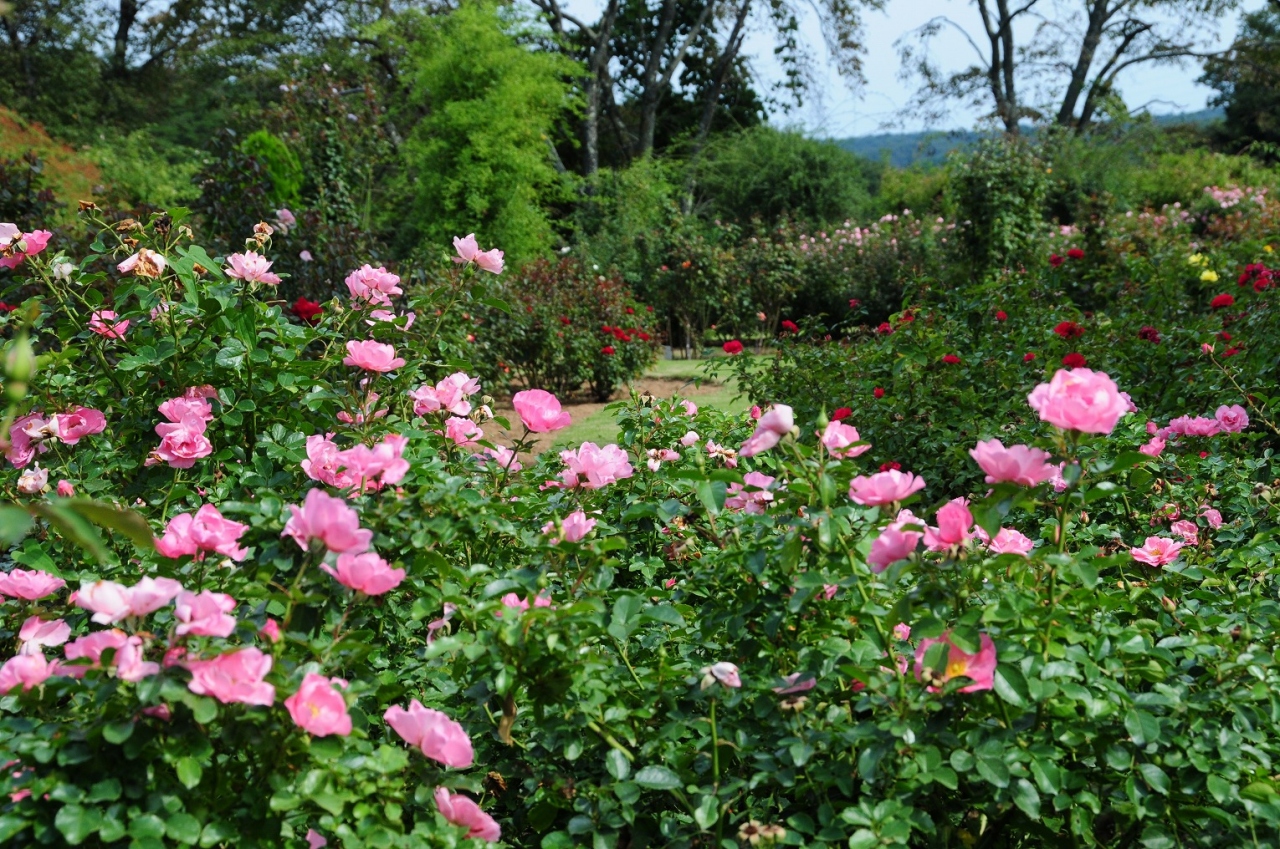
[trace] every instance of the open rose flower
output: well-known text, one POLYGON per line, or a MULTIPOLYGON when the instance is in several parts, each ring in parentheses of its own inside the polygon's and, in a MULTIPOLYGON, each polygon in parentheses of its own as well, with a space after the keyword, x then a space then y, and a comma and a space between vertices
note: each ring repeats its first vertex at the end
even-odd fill
POLYGON ((236 609, 236 602, 231 596, 206 590, 197 594, 186 590, 177 595, 175 602, 174 617, 177 622, 176 634, 180 636, 188 634, 203 636, 228 637, 236 628, 236 618, 228 614, 236 609))
POLYGON ((1064 430, 1078 430, 1086 433, 1107 434, 1113 430, 1120 417, 1128 412, 1128 403, 1122 398, 1116 385, 1107 374, 1083 368, 1056 371, 1049 384, 1039 384, 1028 397, 1029 405, 1040 414, 1041 419, 1064 430))
POLYGON ((407 710, 398 706, 392 706, 384 713, 384 719, 402 739, 421 750, 424 755, 449 767, 462 768, 470 767, 474 760, 472 743, 461 725, 442 712, 422 706, 417 699, 412 699, 407 710))
POLYGON ((579 542, 596 526, 597 520, 587 516, 583 510, 576 510, 563 519, 560 523, 562 536, 556 537, 557 528, 555 522, 548 522, 542 527, 542 532, 553 537, 553 544, 561 541, 570 542, 579 542))
POLYGON ((539 389, 531 389, 516 393, 512 400, 513 405, 522 422, 533 433, 547 433, 557 431, 572 424, 570 414, 562 411, 560 402, 552 393, 539 389))
POLYGON ((342 360, 344 365, 360 368, 369 371, 384 373, 403 367, 406 363, 404 359, 395 356, 394 346, 370 340, 362 341, 351 340, 345 344, 349 355, 342 360))
POLYGON ((106 423, 103 413, 95 409, 78 406, 69 412, 57 414, 50 418, 49 425, 58 439, 66 445, 75 445, 84 437, 100 433, 105 429, 106 423))
POLYGON ((387 271, 384 267, 374 268, 366 264, 349 274, 345 281, 352 299, 372 305, 391 306, 391 296, 403 294, 403 290, 399 287, 400 277, 387 271))
POLYGON ((0 694, 6 694, 20 686, 24 692, 42 684, 56 671, 57 667, 46 660, 42 654, 19 654, 5 662, 0 668, 0 694))
POLYGON ((244 253, 234 253, 227 258, 228 266, 225 273, 228 277, 241 280, 247 283, 260 283, 274 286, 280 284, 281 278, 276 274, 269 271, 273 263, 252 250, 244 253))
POLYGON ((330 678, 314 673, 307 673, 298 690, 283 702, 295 724, 313 736, 322 737, 333 735, 348 736, 352 730, 352 723, 345 700, 338 688, 347 685, 342 679, 330 678))
POLYGON ((1177 559, 1180 550, 1184 547, 1184 543, 1166 538, 1152 536, 1147 538, 1143 546, 1131 548, 1130 553, 1135 561, 1155 567, 1161 567, 1170 563, 1177 559))
POLYGON ((1242 431, 1249 426, 1249 418, 1245 409, 1240 405, 1221 405, 1216 411, 1215 418, 1222 432, 1233 433, 1242 431))
POLYGON ((438 787, 434 792, 434 798, 440 814, 451 824, 468 829, 466 837, 484 840, 488 842, 497 842, 501 837, 500 827, 494 819, 482 811, 474 801, 464 795, 453 793, 443 787, 438 787))
POLYGON ((275 702, 275 687, 263 680, 272 667, 273 659, 256 648, 250 647, 224 654, 209 660, 189 660, 184 663, 192 676, 188 686, 195 694, 211 696, 223 704, 240 703, 251 705, 270 706, 275 702))
POLYGON ((248 529, 247 525, 225 519, 214 505, 204 504, 194 514, 185 513, 175 516, 168 524, 164 536, 156 541, 156 550, 165 557, 174 558, 186 555, 200 555, 204 552, 218 553, 237 561, 243 560, 249 551, 238 544, 238 540, 248 529))
POLYGON ((290 536, 305 551, 313 539, 323 543, 328 550, 338 553, 367 551, 372 539, 372 531, 359 527, 359 515, 344 500, 329 495, 321 489, 311 489, 307 494, 303 506, 288 505, 292 515, 280 536, 290 536))
POLYGON ((414 414, 420 416, 443 411, 459 417, 467 416, 472 411, 472 406, 468 399, 480 391, 479 381, 462 372, 457 372, 443 379, 434 386, 424 386, 409 393, 414 400, 414 414))
POLYGON ((1049 462, 1051 455, 1045 451, 1024 445, 1016 445, 1005 448, 998 438, 980 442, 969 452, 986 474, 985 483, 1013 482, 1025 486, 1033 486, 1051 479, 1058 471, 1057 467, 1049 462))
POLYGON ((938 510, 936 517, 937 527, 926 527, 924 539, 926 547, 933 551, 945 551, 954 547, 963 546, 972 535, 973 519, 965 498, 960 497, 950 501, 938 510))
POLYGON ((385 593, 399 585, 406 575, 405 570, 391 567, 386 561, 374 552, 344 553, 339 555, 335 567, 323 564, 321 568, 333 576, 344 586, 371 596, 385 593))
POLYGON ((454 262, 462 264, 474 263, 481 269, 494 274, 498 274, 502 272, 504 265, 504 253, 500 250, 480 251, 474 234, 469 234, 464 237, 455 237, 453 243, 457 252, 454 262))
POLYGON ((27 600, 36 600, 49 596, 66 586, 65 580, 43 571, 16 568, 6 573, 0 572, 0 595, 27 600))
POLYGON ((21 645, 20 652, 26 654, 41 654, 43 647, 53 647, 63 645, 70 637, 70 627, 63 619, 45 620, 37 616, 31 616, 25 620, 18 634, 21 645))
POLYGON ((88 327, 91 331, 106 338, 115 339, 120 339, 124 337, 130 325, 130 320, 119 320, 116 312, 112 310, 99 310, 91 313, 88 327))
MULTIPOLYGON (((996 649, 991 638, 985 633, 980 635, 980 647, 976 654, 968 654, 950 641, 949 632, 938 638, 926 638, 921 640, 916 649, 915 658, 915 673, 918 680, 923 677, 925 656, 931 646, 941 643, 949 646, 940 684, 955 678, 964 677, 971 679, 973 683, 961 688, 958 692, 969 693, 994 689, 994 674, 997 664, 996 649)), ((936 687, 930 687, 930 691, 936 691, 936 687)))
POLYGON ((576 450, 566 450, 559 453, 567 469, 560 475, 560 483, 551 485, 565 488, 575 488, 598 489, 633 475, 634 470, 625 451, 612 444, 601 447, 591 442, 585 442, 576 450))
POLYGON ((830 453, 832 457, 840 459, 848 459, 856 457, 870 450, 871 444, 860 444, 861 438, 856 428, 843 424, 838 418, 830 421, 820 436, 820 442, 830 453))
POLYGON ((769 489, 775 482, 776 478, 757 472, 749 472, 744 477, 743 483, 730 483, 726 490, 725 509, 742 511, 751 514, 763 514, 768 506, 774 499, 774 494, 769 489))
POLYGON ((913 530, 916 526, 923 527, 925 523, 907 509, 901 509, 893 522, 884 528, 872 543, 867 559, 872 571, 877 573, 882 572, 892 564, 910 557, 915 551, 924 534, 923 530, 913 530))
POLYGON ((867 476, 857 476, 850 482, 849 496, 855 503, 866 506, 881 506, 900 501, 925 487, 925 481, 912 473, 904 473, 894 468, 867 476))
POLYGON ((777 445, 783 437, 791 433, 794 426, 793 410, 790 406, 779 404, 772 407, 759 417, 755 431, 739 449, 738 454, 744 457, 749 457, 771 449, 777 445))
POLYGON ((717 662, 703 669, 700 687, 705 690, 718 683, 729 688, 740 688, 742 684, 739 673, 739 669, 735 664, 727 662, 717 662))

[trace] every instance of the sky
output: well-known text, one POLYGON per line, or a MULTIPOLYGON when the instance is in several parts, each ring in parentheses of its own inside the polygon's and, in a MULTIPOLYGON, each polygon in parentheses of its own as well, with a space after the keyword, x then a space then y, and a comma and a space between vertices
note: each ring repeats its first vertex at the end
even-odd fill
MULTIPOLYGON (((867 49, 864 59, 865 84, 854 92, 830 64, 814 15, 802 24, 802 32, 815 54, 816 91, 807 103, 796 111, 771 115, 772 122, 799 127, 813 136, 839 138, 890 131, 942 130, 973 127, 981 117, 981 110, 957 107, 943 124, 924 127, 919 120, 903 120, 900 113, 916 87, 900 78, 900 63, 895 41, 936 16, 945 15, 975 31, 980 22, 973 0, 888 0, 885 10, 867 13, 864 20, 867 49)), ((1130 109, 1149 103, 1149 111, 1157 115, 1203 109, 1215 91, 1195 82, 1201 71, 1198 63, 1188 62, 1184 67, 1139 65, 1122 72, 1118 84, 1130 109)), ((766 86, 782 78, 780 66, 772 59, 773 41, 767 32, 755 31, 744 46, 754 72, 766 86)), ((973 63, 974 50, 959 33, 950 32, 935 39, 931 57, 944 69, 959 70, 973 63)), ((1206 25, 1206 33, 1215 35, 1220 46, 1225 47, 1235 35, 1242 13, 1265 6, 1265 0, 1243 0, 1242 11, 1206 25)), ((1077 6, 1081 3, 1061 0, 1062 6, 1077 6)))

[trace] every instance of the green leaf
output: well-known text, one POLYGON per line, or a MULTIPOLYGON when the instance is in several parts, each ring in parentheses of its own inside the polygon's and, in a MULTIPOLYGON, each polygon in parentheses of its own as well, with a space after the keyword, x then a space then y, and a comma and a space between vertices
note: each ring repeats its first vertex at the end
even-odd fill
POLYGON ((103 737, 107 742, 118 745, 126 741, 132 736, 134 729, 134 722, 127 720, 118 722, 110 723, 103 726, 103 737))
POLYGON ((682 787, 683 783, 678 775, 668 767, 657 765, 642 767, 636 774, 634 780, 639 785, 648 789, 665 790, 678 789, 682 787))
POLYGON ((193 845, 199 841, 201 834, 201 824, 195 817, 187 813, 178 813, 170 816, 165 825, 166 834, 170 838, 179 842, 193 845))
POLYGON ((96 525, 120 532, 132 541, 135 545, 144 550, 154 549, 154 534, 149 524, 141 515, 130 509, 119 509, 107 504, 88 499, 76 498, 65 502, 66 507, 96 525))
POLYGON ((203 769, 199 761, 192 757, 188 756, 179 759, 176 764, 177 777, 182 784, 189 789, 194 789, 201 781, 203 769))
POLYGON ((1154 790, 1162 795, 1168 795, 1170 788, 1170 780, 1168 776, 1158 765, 1151 763, 1141 763, 1138 768, 1147 784, 1154 790))
POLYGON ((129 824, 128 833, 133 837, 138 839, 153 838, 158 839, 164 837, 165 827, 164 821, 154 814, 146 813, 132 818, 129 824))
POLYGON ((32 524, 32 517, 27 511, 19 507, 7 504, 0 506, 0 544, 7 548, 19 542, 26 536, 32 524))
POLYGON ((28 508, 32 513, 45 520, 67 539, 83 548, 100 563, 105 562, 110 558, 110 554, 96 528, 82 516, 60 501, 46 501, 31 504, 28 508))
POLYGON ((78 845, 100 828, 102 818, 100 811, 95 808, 86 808, 76 804, 61 806, 55 818, 55 825, 70 845, 78 845))
POLYGON ((15 814, 5 814, 0 816, 0 841, 7 841, 14 837, 28 827, 29 821, 15 814))
POLYGON ((629 775, 630 769, 630 763, 620 750, 612 747, 605 756, 605 765, 607 770, 615 779, 620 781, 625 779, 629 775))
POLYGON ((718 799, 711 795, 705 795, 700 798, 694 812, 694 820, 702 830, 709 830, 719 818, 719 806, 718 799))
POLYGON ((676 626, 683 626, 686 624, 684 618, 673 606, 665 605, 656 605, 645 609, 641 615, 642 619, 655 621, 676 626))
POLYGON ((1034 785, 1025 778, 1018 778, 1014 784, 1013 791, 1014 802, 1032 821, 1038 821, 1040 817, 1041 798, 1034 785))
POLYGON ((1135 744, 1142 747, 1158 739, 1160 731, 1159 724, 1156 718, 1150 714, 1137 708, 1131 708, 1124 717, 1124 724, 1135 744))
POLYGON ((1017 707, 1027 707, 1032 701, 1025 678, 1019 667, 1009 664, 998 664, 994 677, 994 688, 997 695, 1004 700, 1017 707))
POLYGON ((1009 785, 1010 775, 1007 765, 1001 760, 995 758, 979 757, 976 763, 976 769, 980 776, 989 783, 997 787, 1003 788, 1009 785))

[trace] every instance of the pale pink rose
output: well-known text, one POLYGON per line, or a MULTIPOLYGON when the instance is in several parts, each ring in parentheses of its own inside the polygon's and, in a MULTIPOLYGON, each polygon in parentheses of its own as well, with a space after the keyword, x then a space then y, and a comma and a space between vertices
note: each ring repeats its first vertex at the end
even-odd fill
POLYGON ((295 215, 287 208, 282 208, 275 211, 276 222, 281 233, 287 235, 288 231, 297 226, 297 220, 295 215))
POLYGON ((280 626, 276 620, 268 617, 265 623, 258 633, 267 638, 273 644, 278 643, 281 638, 280 626))
POLYGON ((500 827, 494 819, 483 811, 473 800, 460 794, 456 794, 443 787, 437 787, 434 793, 436 805, 441 815, 451 824, 468 829, 466 838, 482 839, 487 842, 498 842, 501 837, 500 827))
POLYGON ((1016 445, 1005 448, 998 438, 985 441, 980 441, 969 453, 986 474, 985 483, 1013 482, 1025 486, 1034 486, 1051 479, 1058 471, 1057 467, 1047 461, 1052 457, 1048 452, 1024 445, 1016 445))
POLYGON ((108 649, 113 649, 118 653, 128 642, 129 636, 119 629, 113 629, 108 631, 100 631, 89 634, 67 644, 64 649, 65 658, 69 661, 84 659, 91 661, 89 666, 79 665, 63 666, 62 670, 71 677, 82 678, 87 668, 98 668, 101 663, 101 655, 108 649))
POLYGON ((331 438, 333 434, 317 435, 307 437, 306 444, 308 459, 302 461, 301 466, 304 472, 310 479, 319 481, 339 489, 349 489, 359 484, 359 478, 350 471, 345 471, 345 460, 341 451, 331 438))
POLYGON ((67 585, 64 580, 43 571, 15 568, 7 573, 0 572, 0 595, 27 600, 36 600, 51 595, 67 585))
POLYGON ((866 506, 881 506, 902 500, 925 487, 925 480, 911 473, 905 473, 895 469, 882 472, 878 472, 870 476, 857 476, 851 481, 849 495, 854 502, 866 506))
POLYGON ((308 844, 308 849, 324 849, 328 844, 328 840, 313 829, 308 829, 305 838, 308 844))
POLYGON ((464 264, 473 262, 483 270, 496 274, 501 273, 504 264, 503 259, 504 255, 501 250, 495 249, 485 252, 480 251, 474 234, 469 234, 462 238, 455 237, 453 242, 458 255, 454 258, 454 262, 464 264))
POLYGON ((612 444, 601 447, 591 442, 585 442, 576 450, 566 450, 559 453, 567 468, 561 475, 559 486, 563 488, 575 488, 598 489, 617 481, 631 477, 635 473, 624 450, 612 444))
POLYGON ((446 420, 443 435, 459 446, 465 446, 474 445, 483 435, 482 429, 470 419, 453 416, 446 420))
POLYGON ((1175 541, 1171 539, 1152 536, 1147 538, 1144 546, 1129 549, 1134 560, 1155 567, 1161 567, 1176 560, 1184 543, 1175 541))
POLYGON ((379 309, 371 311, 366 324, 370 326, 374 326, 379 322, 390 323, 394 324, 402 318, 404 319, 403 327, 398 329, 407 330, 414 324, 416 317, 416 313, 412 312, 405 313, 403 317, 398 315, 392 311, 379 309))
POLYGON ((478 380, 458 371, 438 382, 434 388, 424 386, 418 390, 419 395, 411 394, 415 399, 415 414, 424 415, 428 412, 443 410, 457 416, 467 416, 472 408, 468 398, 479 392, 480 386, 478 380), (422 412, 418 412, 421 405, 422 412))
POLYGON ((1138 448, 1139 452, 1145 455, 1153 457, 1160 457, 1167 443, 1165 439, 1156 436, 1138 448))
POLYGON ((70 637, 70 627, 63 619, 45 620, 37 616, 31 616, 25 620, 18 634, 19 639, 22 643, 20 652, 28 654, 41 653, 42 647, 63 645, 70 637))
POLYGON ((314 673, 307 673, 297 691, 283 702, 295 724, 313 736, 322 737, 333 735, 348 736, 352 730, 352 723, 345 700, 338 687, 346 684, 339 679, 333 679, 314 673))
POLYGON ((779 404, 772 407, 758 418, 756 429, 738 451, 739 456, 749 457, 775 447, 782 438, 791 432, 794 426, 793 410, 790 406, 779 404))
POLYGON ((1056 371, 1049 384, 1039 384, 1028 397, 1029 405, 1038 412, 1042 420, 1064 430, 1076 430, 1088 433, 1107 434, 1113 430, 1120 417, 1128 412, 1128 405, 1109 376, 1086 368, 1056 371))
POLYGON ((59 440, 68 445, 76 445, 81 438, 100 433, 105 429, 105 416, 98 410, 80 406, 67 413, 56 414, 49 420, 49 424, 59 440))
POLYGON ((143 639, 139 636, 130 636, 122 646, 118 648, 115 657, 115 664, 116 676, 121 680, 135 683, 145 678, 159 673, 161 668, 159 664, 144 660, 144 648, 143 639))
POLYGON ((160 444, 144 464, 149 466, 163 462, 174 468, 185 469, 193 467, 197 460, 212 454, 212 443, 205 437, 203 423, 191 420, 179 424, 163 423, 156 426, 156 431, 162 436, 160 444))
POLYGON ((21 239, 22 230, 12 223, 6 222, 0 224, 0 249, 9 247, 21 239))
MULTIPOLYGON (((1223 524, 1223 518, 1220 512, 1213 508, 1205 507, 1200 515, 1205 518, 1207 523, 1211 529, 1219 529, 1223 524)), ((4 592, 1 587, 0 592, 4 592)))
POLYGON ((342 360, 344 365, 360 368, 369 371, 384 373, 403 367, 406 363, 404 359, 395 356, 395 351, 393 346, 371 340, 361 341, 352 340, 345 343, 349 355, 342 360))
POLYGON ((130 320, 117 320, 117 313, 112 310, 99 310, 91 313, 89 324, 89 330, 105 338, 118 339, 124 338, 130 325, 130 320))
POLYGON ((1223 405, 1216 409, 1215 418, 1222 432, 1233 433, 1239 432, 1247 428, 1249 424, 1249 418, 1244 406, 1238 405, 1227 406, 1223 405))
POLYGON ((443 614, 441 618, 434 620, 428 624, 428 630, 427 643, 430 644, 434 639, 437 631, 445 627, 455 613, 457 609, 456 605, 446 602, 443 606, 443 614))
POLYGON ((1202 343, 1201 349, 1203 353, 1211 355, 1214 351, 1214 346, 1210 343, 1202 343))
POLYGON ((702 669, 701 689, 705 690, 717 683, 730 688, 740 688, 742 684, 739 674, 739 669, 735 664, 727 662, 718 662, 702 669))
POLYGON ((680 444, 685 447, 691 447, 697 445, 700 440, 700 436, 697 432, 690 430, 679 440, 680 444))
POLYGON ((117 268, 119 272, 126 274, 132 273, 136 276, 152 278, 159 277, 167 265, 165 258, 154 251, 144 248, 118 264, 117 268))
POLYGON ((74 497, 75 493, 74 486, 68 481, 63 479, 58 481, 56 489, 57 493, 60 497, 67 498, 74 497))
POLYGON ((495 274, 499 274, 503 271, 504 265, 504 252, 498 249, 493 249, 483 252, 478 252, 475 256, 476 265, 483 270, 495 274))
POLYGON ((1172 523, 1170 528, 1171 532, 1182 537, 1186 544, 1193 546, 1198 545, 1199 540, 1198 535, 1198 527, 1195 522, 1187 520, 1182 520, 1172 523))
POLYGON ((1216 435, 1222 430, 1218 420, 1205 417, 1181 416, 1170 421, 1168 428, 1169 433, 1188 436, 1211 437, 1216 435))
MULTIPOLYGON (((559 526, 564 536, 552 540, 553 544, 561 541, 572 542, 579 542, 596 526, 597 520, 587 516, 583 510, 576 510, 563 519, 559 526)), ((547 522, 542 529, 543 534, 556 535, 556 522, 547 522)))
POLYGON ((55 435, 54 427, 38 413, 33 412, 16 418, 10 427, 9 436, 10 445, 4 455, 15 468, 25 468, 38 453, 43 454, 49 450, 47 440, 55 435))
POLYGON ((797 672, 784 677, 784 686, 772 688, 774 692, 781 695, 800 693, 813 689, 818 681, 811 673, 803 673, 797 672))
MULTIPOLYGON (((938 643, 946 644, 949 648, 941 679, 945 682, 957 677, 966 677, 972 679, 973 683, 960 689, 961 694, 994 689, 994 674, 997 664, 996 649, 990 637, 985 633, 980 635, 980 648, 976 654, 968 654, 951 642, 948 633, 938 638, 923 638, 915 650, 915 672, 917 680, 921 678, 924 667, 924 658, 929 648, 938 643)), ((936 687, 930 687, 930 691, 937 691, 936 687)))
MULTIPOLYGON (((127 590, 129 602, 130 616, 144 616, 167 605, 184 590, 181 583, 173 579, 165 578, 155 578, 148 576, 141 579, 127 590)), ((95 617, 95 621, 102 621, 95 617)), ((111 624, 104 621, 102 624, 111 624)))
POLYGON ((248 529, 248 525, 225 519, 214 505, 204 504, 193 514, 178 514, 168 524, 164 536, 155 542, 157 551, 165 557, 176 558, 185 555, 199 555, 203 552, 211 551, 241 562, 248 553, 246 549, 238 545, 238 540, 248 529))
POLYGON ((518 392, 513 398, 513 405, 525 426, 532 432, 547 433, 559 430, 572 424, 570 414, 562 411, 560 402, 553 394, 540 389, 531 389, 518 392))
MULTIPOLYGON (((172 424, 187 424, 194 427, 206 425, 212 421, 214 417, 212 407, 208 400, 209 396, 194 394, 170 399, 158 406, 158 410, 172 424)), ((187 389, 187 392, 200 391, 200 388, 187 389)))
POLYGON ((750 514, 763 514, 774 499, 774 494, 768 490, 774 483, 776 478, 757 472, 750 472, 745 475, 742 484, 734 482, 727 485, 724 507, 731 510, 741 510, 750 514))
POLYGON ((25 470, 21 473, 16 486, 18 492, 27 495, 37 495, 48 489, 48 481, 49 473, 47 469, 42 469, 37 462, 34 468, 25 470))
POLYGON ((386 561, 374 552, 346 553, 338 555, 336 568, 324 563, 321 568, 333 576, 345 586, 371 596, 385 593, 399 585, 405 577, 405 570, 391 567, 386 561))
POLYGON ((646 464, 647 468, 652 472, 656 472, 660 469, 662 462, 672 462, 680 459, 679 453, 671 449, 663 449, 651 448, 646 453, 647 457, 646 464))
POLYGON ((42 684, 54 673, 57 667, 49 663, 41 653, 20 654, 8 660, 0 668, 0 694, 6 694, 21 685, 24 692, 42 684))
POLYGON ((900 622, 894 626, 893 631, 896 638, 903 641, 909 640, 911 632, 911 628, 905 623, 900 622))
POLYGON ((1066 464, 1064 460, 1062 463, 1058 464, 1058 469, 1054 476, 1049 480, 1055 492, 1060 493, 1065 491, 1070 487, 1065 477, 1065 470, 1066 464))
POLYGON ((383 267, 374 268, 367 264, 348 275, 345 282, 353 299, 373 305, 391 306, 391 296, 403 294, 403 290, 399 287, 400 279, 397 275, 390 273, 383 267))
POLYGON ((384 714, 384 719, 402 739, 421 750, 424 755, 449 767, 464 768, 470 767, 475 759, 471 742, 462 726, 440 711, 424 707, 414 698, 406 710, 398 706, 391 706, 384 714))
POLYGON ((910 511, 902 508, 893 522, 884 528, 872 543, 867 560, 873 572, 882 572, 894 563, 904 560, 914 553, 925 533, 910 528, 925 525, 910 511))
POLYGON ((399 434, 387 434, 383 440, 372 447, 360 444, 338 454, 337 462, 349 473, 335 479, 350 479, 350 486, 358 486, 362 480, 365 491, 378 491, 385 485, 393 485, 401 482, 411 466, 402 456, 409 439, 399 434))
POLYGON ((339 553, 367 551, 372 539, 372 531, 359 527, 359 514, 341 499, 330 496, 321 489, 313 489, 308 492, 303 506, 288 505, 292 514, 281 536, 291 536, 305 551, 312 540, 319 540, 331 551, 339 553))
POLYGON ((299 254, 299 258, 301 261, 309 263, 314 261, 314 258, 312 254, 309 250, 302 250, 299 254))
POLYGON ((722 459, 726 466, 730 468, 737 468, 737 451, 718 444, 709 439, 704 446, 707 453, 710 457, 722 459))
POLYGON ((838 420, 831 420, 820 436, 820 443, 829 450, 831 457, 849 459, 858 456, 870 450, 871 444, 855 444, 860 442, 861 438, 856 428, 844 424, 838 420))
POLYGON ((236 253, 229 256, 227 260, 229 267, 225 270, 228 277, 242 280, 248 283, 259 283, 276 286, 281 282, 281 278, 269 270, 273 264, 264 257, 251 250, 242 254, 236 253))
POLYGON ((988 549, 995 554, 1012 554, 1027 555, 1034 547, 1033 541, 1015 529, 1007 528, 1001 528, 994 537, 987 544, 988 549))
POLYGON ((183 591, 176 597, 174 617, 178 624, 176 630, 178 636, 189 634, 205 636, 227 637, 234 631, 237 623, 234 616, 228 615, 237 608, 235 600, 229 595, 206 590, 197 594, 189 591, 183 591))
POLYGON ((273 659, 256 648, 250 647, 218 656, 209 660, 190 660, 185 663, 192 676, 188 686, 191 691, 199 695, 210 695, 224 704, 237 703, 265 706, 273 705, 275 698, 275 687, 262 680, 272 667, 273 659))
POLYGON ((88 584, 82 584, 80 589, 73 593, 69 600, 78 606, 93 612, 92 620, 101 624, 112 624, 132 615, 130 590, 117 582, 101 580, 88 584))
POLYGON ((685 411, 686 415, 692 417, 697 415, 698 411, 698 407, 692 400, 684 399, 679 402, 685 411))
POLYGON ((937 527, 926 527, 924 538, 925 546, 933 551, 944 551, 954 547, 964 545, 972 535, 970 530, 973 526, 973 517, 967 505, 967 499, 960 497, 950 501, 937 511, 936 515, 937 527))

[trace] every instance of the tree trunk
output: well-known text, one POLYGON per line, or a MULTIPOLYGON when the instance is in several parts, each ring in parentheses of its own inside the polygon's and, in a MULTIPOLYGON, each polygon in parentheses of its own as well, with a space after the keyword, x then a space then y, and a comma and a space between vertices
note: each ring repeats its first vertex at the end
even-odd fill
MULTIPOLYGON (((1072 75, 1057 117, 1057 123, 1062 126, 1072 126, 1075 119, 1075 107, 1083 90, 1107 21, 1112 13, 1108 8, 1108 0, 1095 0, 1090 5, 1089 22, 1077 61, 1072 71, 1072 75)), ((1081 121, 1080 126, 1084 126, 1085 122, 1081 121)))
POLYGON ((139 12, 139 5, 137 0, 120 0, 119 11, 114 39, 111 69, 114 76, 123 77, 127 72, 127 55, 130 32, 139 12))

